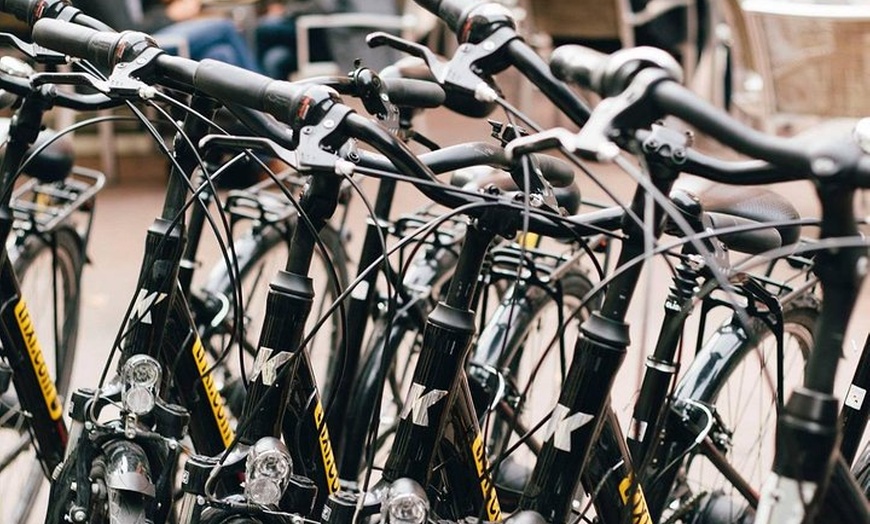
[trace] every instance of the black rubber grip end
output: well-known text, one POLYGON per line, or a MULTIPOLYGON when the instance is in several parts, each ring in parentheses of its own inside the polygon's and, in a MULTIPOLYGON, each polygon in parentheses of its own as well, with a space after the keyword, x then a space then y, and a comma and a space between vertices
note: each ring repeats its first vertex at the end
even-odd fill
POLYGON ((439 107, 444 104, 446 96, 444 91, 437 83, 420 80, 396 78, 394 79, 383 79, 385 85, 391 101, 398 106, 421 108, 430 108, 439 107))
POLYGON ((50 19, 40 19, 33 26, 32 38, 35 43, 71 56, 88 60, 100 66, 107 67, 112 67, 115 47, 123 35, 118 33, 102 32, 75 24, 63 21, 50 19))
POLYGON ((588 89, 598 91, 600 78, 602 70, 609 56, 587 47, 576 45, 566 45, 559 47, 552 52, 550 59, 550 69, 554 76, 562 81, 574 83, 588 89))

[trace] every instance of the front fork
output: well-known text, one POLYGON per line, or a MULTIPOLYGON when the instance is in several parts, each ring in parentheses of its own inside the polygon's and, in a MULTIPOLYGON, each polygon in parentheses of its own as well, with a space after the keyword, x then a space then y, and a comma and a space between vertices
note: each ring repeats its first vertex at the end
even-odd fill
POLYGON ((446 297, 429 315, 424 330, 421 352, 409 394, 405 401, 394 441, 383 475, 385 481, 390 482, 407 477, 427 487, 432 475, 431 465, 454 408, 465 412, 453 429, 460 434, 457 440, 466 442, 468 448, 458 451, 471 457, 478 473, 479 487, 473 491, 481 493, 476 506, 485 508, 489 520, 500 520, 500 511, 485 460, 484 447, 463 370, 475 331, 475 315, 471 308, 477 295, 477 285, 482 266, 495 233, 476 222, 469 226, 459 257, 456 270, 446 297))
MULTIPOLYGON (((598 489, 601 497, 612 496, 607 500, 595 500, 599 517, 605 522, 620 522, 627 508, 631 508, 633 518, 640 523, 648 511, 639 487, 631 474, 630 461, 623 447, 616 443, 621 436, 602 431, 609 402, 609 395, 616 373, 624 359, 629 341, 629 329, 624 319, 643 265, 636 264, 625 269, 608 287, 602 308, 591 315, 581 326, 571 366, 557 405, 552 412, 544 434, 544 444, 533 472, 520 501, 520 509, 537 511, 549 522, 563 522, 568 519, 574 493, 582 473, 587 488, 614 482, 616 489, 598 489), (596 440, 612 452, 607 455, 589 453, 596 440)), ((626 218, 622 229, 628 235, 619 256, 618 267, 622 267, 645 252, 644 227, 626 218)), ((661 193, 668 194, 675 178, 675 172, 651 163, 652 182, 661 193)), ((636 190, 631 206, 635 216, 644 216, 648 198, 641 187, 636 190)), ((656 204, 653 209, 654 222, 653 234, 656 238, 662 233, 663 211, 656 204)))
MULTIPOLYGON (((819 252, 815 263, 823 294, 822 310, 814 333, 815 345, 808 358, 803 386, 795 389, 777 420, 776 447, 772 474, 763 486, 756 522, 763 523, 812 521, 825 495, 838 441, 838 401, 833 395, 833 383, 842 349, 844 335, 866 270, 867 253, 865 248, 841 248, 819 252)), ((820 186, 818 192, 822 206, 821 239, 858 236, 852 209, 854 190, 833 184, 820 186)), ((866 501, 859 505, 866 512, 866 501)))

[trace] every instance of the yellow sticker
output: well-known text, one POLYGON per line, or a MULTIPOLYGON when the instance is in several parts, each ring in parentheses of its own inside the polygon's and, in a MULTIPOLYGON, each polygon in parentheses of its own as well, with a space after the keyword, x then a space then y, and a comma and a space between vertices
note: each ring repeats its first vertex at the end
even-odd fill
POLYGON ((500 505, 498 499, 495 487, 491 482, 491 478, 488 472, 489 468, 485 453, 485 448, 483 444, 482 435, 478 433, 472 443, 472 453, 476 468, 484 501, 485 501, 488 521, 495 522, 501 521, 500 505))
POLYGON ((37 338, 31 317, 22 298, 13 309, 34 370, 51 419, 56 421, 62 417, 63 409, 55 385, 47 367, 41 347, 37 338))
POLYGON ((629 493, 632 493, 631 511, 632 517, 632 524, 652 524, 652 520, 645 499, 641 486, 633 483, 633 476, 629 475, 620 482, 619 487, 619 493, 624 504, 628 504, 629 493))
POLYGON ((528 249, 530 249, 538 247, 540 243, 540 237, 538 234, 531 232, 527 232, 519 235, 517 242, 520 245, 528 249))
POLYGON ((214 380, 209 372, 209 367, 206 358, 206 353, 198 336, 194 342, 192 350, 193 357, 200 375, 205 393, 207 397, 225 447, 228 447, 232 442, 234 438, 234 433, 230 425, 230 421, 225 409, 223 400, 219 394, 215 385, 214 380))
POLYGON ((326 479, 327 484, 330 494, 337 492, 340 488, 339 478, 335 459, 333 453, 326 423, 325 424, 323 409, 319 398, 315 404, 314 413, 314 420, 319 433, 319 441, 326 479))

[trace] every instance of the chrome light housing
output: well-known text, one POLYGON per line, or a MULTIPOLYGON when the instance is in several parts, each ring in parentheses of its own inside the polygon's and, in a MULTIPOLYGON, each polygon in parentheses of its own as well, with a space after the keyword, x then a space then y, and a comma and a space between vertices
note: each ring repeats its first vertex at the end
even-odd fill
POLYGON ((423 524, 427 522, 430 506, 425 492, 417 482, 408 478, 400 478, 393 482, 382 505, 382 521, 391 524, 423 524))
POLYGON ((122 401, 125 410, 139 416, 147 414, 154 408, 159 390, 162 376, 162 369, 160 363, 152 357, 145 355, 133 355, 125 363, 122 369, 122 401))
POLYGON ((244 493, 247 500, 252 503, 262 505, 277 505, 282 497, 292 472, 292 460, 284 444, 278 439, 271 437, 264 437, 257 441, 249 450, 246 462, 246 477, 244 489, 244 493))

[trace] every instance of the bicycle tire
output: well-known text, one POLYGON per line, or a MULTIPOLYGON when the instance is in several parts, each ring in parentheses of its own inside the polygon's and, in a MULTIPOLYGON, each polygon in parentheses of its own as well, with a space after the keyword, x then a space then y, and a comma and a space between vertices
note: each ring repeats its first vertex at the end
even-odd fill
MULTIPOLYGON (((245 341, 242 346, 249 357, 246 369, 250 370, 262 326, 268 282, 285 266, 293 226, 282 225, 254 225, 240 236, 235 242, 242 292, 245 323, 245 341)), ((321 230, 320 237, 327 251, 327 258, 317 249, 313 258, 311 275, 315 280, 315 299, 306 329, 310 328, 338 295, 348 284, 348 259, 338 231, 328 226, 321 230), (327 268, 331 262, 339 282, 334 282, 327 268)), ((339 340, 341 336, 340 316, 336 310, 308 346, 315 372, 324 398, 328 398, 331 386, 337 382, 341 367, 339 340)), ((194 314, 203 339, 213 357, 218 357, 232 335, 230 323, 212 326, 212 315, 194 314)), ((240 382, 236 357, 229 357, 221 367, 225 373, 223 393, 232 412, 239 413, 243 402, 244 388, 240 382)), ((228 305, 232 303, 233 290, 226 266, 223 262, 219 262, 210 271, 207 283, 203 289, 205 295, 213 300, 217 297, 228 305)), ((225 311, 225 318, 232 321, 233 315, 231 308, 225 311)))
MULTIPOLYGON (((754 318, 748 334, 733 318, 717 329, 715 335, 699 352, 675 390, 675 401, 687 400, 715 408, 717 418, 710 433, 717 447, 742 480, 758 492, 772 464, 776 416, 776 376, 779 363, 774 335, 763 322, 754 318), (748 374, 758 378, 757 387, 750 387, 745 381, 748 374), (740 399, 755 401, 754 410, 740 399), (755 422, 744 420, 746 416, 757 417, 755 422)), ((730 480, 699 451, 693 450, 682 460, 674 483, 666 483, 671 485, 665 522, 739 522, 751 514, 750 504, 730 480)), ((819 314, 819 301, 810 291, 783 304, 784 364, 782 399, 787 399, 792 388, 801 383, 804 362, 813 345, 815 321, 819 314)))
MULTIPOLYGON (((584 299, 593 286, 583 270, 575 266, 560 277, 556 285, 560 288, 556 296, 540 287, 527 289, 522 298, 523 305, 510 311, 512 289, 507 292, 496 313, 482 330, 479 343, 474 357, 497 369, 509 370, 507 398, 513 398, 510 412, 504 402, 495 405, 490 398, 491 413, 495 418, 481 424, 490 454, 498 453, 500 449, 517 448, 509 457, 493 456, 490 461, 502 461, 494 478, 505 509, 512 512, 534 467, 538 451, 528 445, 516 448, 523 433, 533 431, 528 437, 543 442, 546 426, 539 425, 556 406, 569 368, 580 324, 596 306, 597 300, 584 303, 584 299), (539 340, 549 340, 543 347, 539 340)), ((484 387, 479 381, 471 380, 473 386, 484 387)))
MULTIPOLYGON (((81 272, 85 262, 81 238, 72 227, 62 226, 43 236, 28 234, 18 240, 10 253, 10 260, 21 285, 22 295, 28 306, 46 362, 53 377, 59 394, 63 396, 68 392, 76 350, 80 301, 79 289, 81 272), (53 325, 55 308, 58 313, 56 329, 53 325), (57 283, 57 296, 54 288, 57 283)), ((16 415, 17 399, 13 391, 7 391, 3 396, 7 421, 0 425, 0 454, 0 492, 4 493, 4 499, 15 503, 2 506, 1 521, 11 523, 26 522, 48 478, 33 446, 26 424, 26 417, 16 415)))

